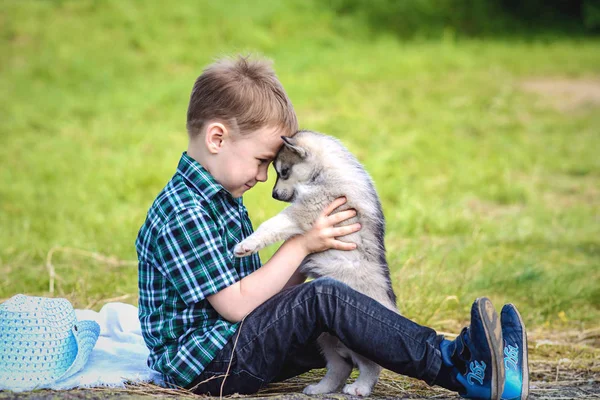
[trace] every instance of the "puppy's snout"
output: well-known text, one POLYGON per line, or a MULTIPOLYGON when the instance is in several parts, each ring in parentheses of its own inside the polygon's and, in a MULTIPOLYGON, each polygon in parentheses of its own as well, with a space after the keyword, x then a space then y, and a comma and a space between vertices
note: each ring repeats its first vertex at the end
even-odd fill
POLYGON ((293 191, 291 194, 289 191, 285 190, 273 190, 272 195, 274 199, 285 202, 291 202, 293 199, 293 191))
POLYGON ((272 197, 277 200, 280 200, 281 202, 282 198, 280 196, 279 192, 274 189, 272 192, 272 197))

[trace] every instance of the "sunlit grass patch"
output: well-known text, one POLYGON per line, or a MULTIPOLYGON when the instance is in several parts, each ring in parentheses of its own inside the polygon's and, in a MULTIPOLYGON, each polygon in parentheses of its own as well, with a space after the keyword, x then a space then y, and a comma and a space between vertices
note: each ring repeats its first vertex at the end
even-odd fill
MULTIPOLYGON (((386 213, 388 258, 401 312, 418 321, 452 332, 465 322, 474 297, 488 295, 499 307, 504 301, 517 304, 529 326, 587 328, 599 319, 600 211, 600 114, 594 101, 578 103, 556 91, 528 90, 526 82, 595 82, 600 68, 600 43, 593 39, 541 41, 453 39, 402 41, 386 33, 373 33, 359 20, 341 16, 315 2, 256 3, 232 2, 227 8, 213 2, 179 2, 177 7, 161 3, 93 2, 4 2, 0 6, 0 228, 0 299, 19 293, 66 296, 79 307, 99 308, 107 298, 137 303, 137 272, 134 264, 118 267, 84 254, 88 252, 135 263, 134 238, 154 197, 174 173, 180 154, 186 147, 185 113, 193 81, 208 62, 222 54, 255 51, 270 57, 295 106, 302 127, 336 135, 355 153, 374 179, 386 213), (47 256, 55 246, 79 249, 85 253, 56 253, 51 260, 56 269, 55 290, 50 294, 47 256)), ((269 197, 274 180, 272 170, 269 182, 254 189, 244 199, 255 226, 285 207, 269 197)), ((263 261, 275 251, 271 248, 262 251, 263 261)))

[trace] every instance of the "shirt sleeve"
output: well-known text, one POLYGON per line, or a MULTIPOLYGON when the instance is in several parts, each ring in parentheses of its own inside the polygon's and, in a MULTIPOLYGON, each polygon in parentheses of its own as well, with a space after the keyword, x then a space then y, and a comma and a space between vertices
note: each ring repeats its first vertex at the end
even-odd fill
POLYGON ((159 269, 175 287, 186 304, 191 305, 237 282, 240 278, 234 267, 224 240, 215 222, 200 208, 181 210, 162 228, 157 238, 156 247, 156 256, 159 269))

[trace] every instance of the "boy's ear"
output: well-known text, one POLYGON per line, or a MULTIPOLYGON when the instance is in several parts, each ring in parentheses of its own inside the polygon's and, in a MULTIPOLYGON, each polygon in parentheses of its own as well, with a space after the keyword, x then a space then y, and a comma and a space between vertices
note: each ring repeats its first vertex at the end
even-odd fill
POLYGON ((306 158, 308 154, 307 150, 299 145, 296 139, 289 137, 285 136, 281 136, 286 147, 298 155, 302 158, 306 158))
POLYGON ((208 125, 206 129, 205 140, 205 144, 210 154, 217 154, 221 149, 226 138, 228 134, 227 128, 221 123, 213 122, 208 125))

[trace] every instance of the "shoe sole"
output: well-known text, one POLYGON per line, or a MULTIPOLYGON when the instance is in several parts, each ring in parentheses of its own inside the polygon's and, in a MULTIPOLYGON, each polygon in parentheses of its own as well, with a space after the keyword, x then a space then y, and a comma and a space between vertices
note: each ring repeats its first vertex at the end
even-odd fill
POLYGON ((522 360, 522 379, 521 396, 521 400, 525 400, 528 399, 529 391, 529 379, 528 356, 528 351, 527 336, 524 323, 521 316, 516 307, 512 304, 508 304, 511 308, 516 314, 522 327, 523 327, 522 332, 523 351, 522 360))
POLYGON ((494 308, 490 300, 485 297, 477 299, 477 304, 478 310, 481 316, 485 316, 482 321, 487 341, 490 348, 493 367, 492 372, 491 399, 496 400, 500 400, 504 389, 505 374, 503 356, 503 349, 504 345, 502 335, 502 331, 499 317, 494 308))

